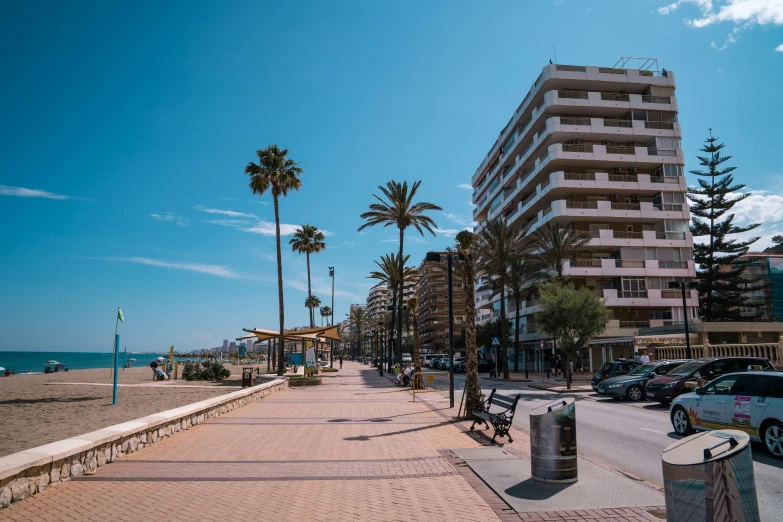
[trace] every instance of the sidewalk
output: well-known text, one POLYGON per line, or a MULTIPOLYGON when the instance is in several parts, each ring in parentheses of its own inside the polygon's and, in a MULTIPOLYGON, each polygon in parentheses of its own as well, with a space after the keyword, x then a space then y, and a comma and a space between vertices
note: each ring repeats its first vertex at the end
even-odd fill
MULTIPOLYGON (((536 512, 514 510, 483 481, 459 455, 487 447, 491 431, 468 431, 469 423, 454 422, 447 398, 438 393, 420 394, 414 404, 409 391, 397 388, 371 368, 347 361, 340 373, 323 375, 323 386, 287 389, 210 421, 107 466, 100 467, 94 475, 79 477, 0 511, 0 521, 101 520, 137 521, 150 519, 186 521, 265 520, 370 521, 501 520, 596 521, 635 522, 661 520, 650 514, 651 508, 602 509, 536 512)), ((529 439, 523 432, 513 431, 514 443, 502 447, 519 459, 529 456, 529 439)))

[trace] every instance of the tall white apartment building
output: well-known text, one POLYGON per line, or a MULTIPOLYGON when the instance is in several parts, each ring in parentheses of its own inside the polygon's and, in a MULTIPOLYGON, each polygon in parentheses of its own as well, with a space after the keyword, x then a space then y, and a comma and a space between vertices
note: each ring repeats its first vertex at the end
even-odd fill
POLYGON ((390 293, 386 285, 379 283, 371 288, 368 294, 367 301, 367 311, 370 317, 374 319, 381 319, 387 310, 387 303, 390 293))
MULTIPOLYGON (((564 270, 577 286, 585 286, 604 299, 612 314, 602 337, 593 341, 576 365, 593 371, 603 361, 633 354, 639 329, 681 322, 687 312, 690 321, 697 317, 697 291, 689 291, 684 309, 680 290, 668 290, 669 281, 692 281, 695 277, 684 166, 674 73, 658 69, 656 60, 645 60, 640 68, 546 65, 472 177, 476 232, 480 232, 489 220, 501 218, 528 234, 551 222, 590 233, 589 253, 571 261, 564 270)), ((539 350, 542 341, 551 346, 536 330, 533 314, 539 309, 534 298, 521 305, 520 337, 525 343, 527 362, 548 356, 551 350, 539 350)), ((484 321, 496 318, 499 305, 486 293, 476 293, 477 316, 484 321)), ((515 315, 514 302, 508 301, 509 318, 515 315)), ((619 65, 631 63, 629 59, 620 59, 619 65)))

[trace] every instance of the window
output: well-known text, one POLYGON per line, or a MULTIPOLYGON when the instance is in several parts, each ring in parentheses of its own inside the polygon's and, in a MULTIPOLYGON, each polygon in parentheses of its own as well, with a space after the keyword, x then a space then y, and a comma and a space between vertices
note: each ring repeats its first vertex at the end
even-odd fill
POLYGON ((714 362, 711 366, 710 371, 712 378, 734 372, 740 369, 740 361, 734 360, 728 359, 730 360, 721 360, 714 362))
POLYGON ((764 389, 764 382, 757 377, 752 375, 741 375, 737 377, 734 385, 731 390, 732 394, 740 395, 761 396, 765 396, 764 389))
POLYGON ((710 383, 703 388, 706 395, 729 395, 732 391, 732 389, 739 376, 737 375, 732 375, 724 378, 718 379, 710 383))
POLYGON ((656 374, 661 375, 665 375, 675 368, 680 365, 677 363, 672 363, 668 364, 664 364, 660 366, 655 370, 656 374))
POLYGON ((754 376, 760 389, 760 396, 774 398, 783 399, 783 378, 770 375, 763 376, 754 376))
POLYGON ((646 259, 649 260, 656 260, 657 258, 656 253, 656 249, 654 248, 647 248, 645 249, 646 259))

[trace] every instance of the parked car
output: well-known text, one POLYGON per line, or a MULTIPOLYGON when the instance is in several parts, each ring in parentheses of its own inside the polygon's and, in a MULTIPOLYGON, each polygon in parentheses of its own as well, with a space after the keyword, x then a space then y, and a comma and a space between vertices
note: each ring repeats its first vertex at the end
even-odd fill
POLYGON ((412 358, 411 354, 407 353, 403 353, 402 356, 401 360, 403 364, 411 363, 412 362, 412 358))
POLYGON ((697 388, 692 392, 681 395, 673 400, 670 415, 673 428, 679 435, 687 435, 696 430, 736 429, 746 432, 754 441, 763 443, 767 451, 778 459, 783 459, 783 373, 775 371, 747 371, 729 374, 719 377, 702 387, 697 388))
POLYGON ((429 353, 423 355, 424 366, 432 368, 432 364, 433 360, 443 357, 447 357, 447 355, 445 354, 429 354, 429 353))
MULTIPOLYGON (((478 363, 478 373, 487 372, 490 370, 490 363, 486 360, 482 359, 478 359, 477 363, 478 363)), ((455 361, 455 373, 465 373, 466 371, 465 367, 466 363, 466 359, 462 358, 465 359, 458 364, 455 361)))
MULTIPOLYGON (((464 372, 464 364, 467 358, 461 357, 454 357, 454 372, 459 373, 460 371, 464 372), (462 365, 462 370, 459 369, 462 365)), ((447 358, 445 362, 444 368, 447 372, 449 369, 449 361, 447 358)))
POLYGON ((614 398, 621 398, 633 401, 639 401, 645 399, 645 383, 656 376, 665 375, 673 369, 684 363, 689 362, 686 360, 664 360, 641 364, 625 375, 610 378, 599 383, 597 390, 599 394, 614 398))
POLYGON ((610 378, 628 374, 633 369, 642 364, 641 362, 632 360, 615 360, 617 361, 606 362, 594 375, 591 382, 591 385, 594 391, 598 391, 598 384, 610 378))
POLYGON ((646 398, 667 405, 680 395, 689 391, 685 383, 690 380, 696 380, 699 385, 703 385, 716 378, 727 374, 739 371, 746 371, 753 366, 762 369, 774 369, 767 359, 755 357, 713 357, 690 361, 670 371, 667 375, 657 377, 648 381, 645 388, 646 398))

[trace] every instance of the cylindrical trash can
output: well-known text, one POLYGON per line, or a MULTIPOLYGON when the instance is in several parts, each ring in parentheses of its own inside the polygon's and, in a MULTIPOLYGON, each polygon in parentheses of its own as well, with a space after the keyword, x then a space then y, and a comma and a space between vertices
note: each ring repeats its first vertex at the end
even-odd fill
POLYGON ((710 522, 714 521, 751 522, 760 522, 749 435, 737 430, 722 430, 699 433, 677 441, 665 449, 662 455, 667 522, 710 522))
POLYGON ((531 411, 530 416, 531 451, 531 475, 533 479, 540 482, 555 483, 569 483, 576 482, 578 478, 576 436, 575 409, 575 402, 573 398, 567 398, 542 406, 531 411))

